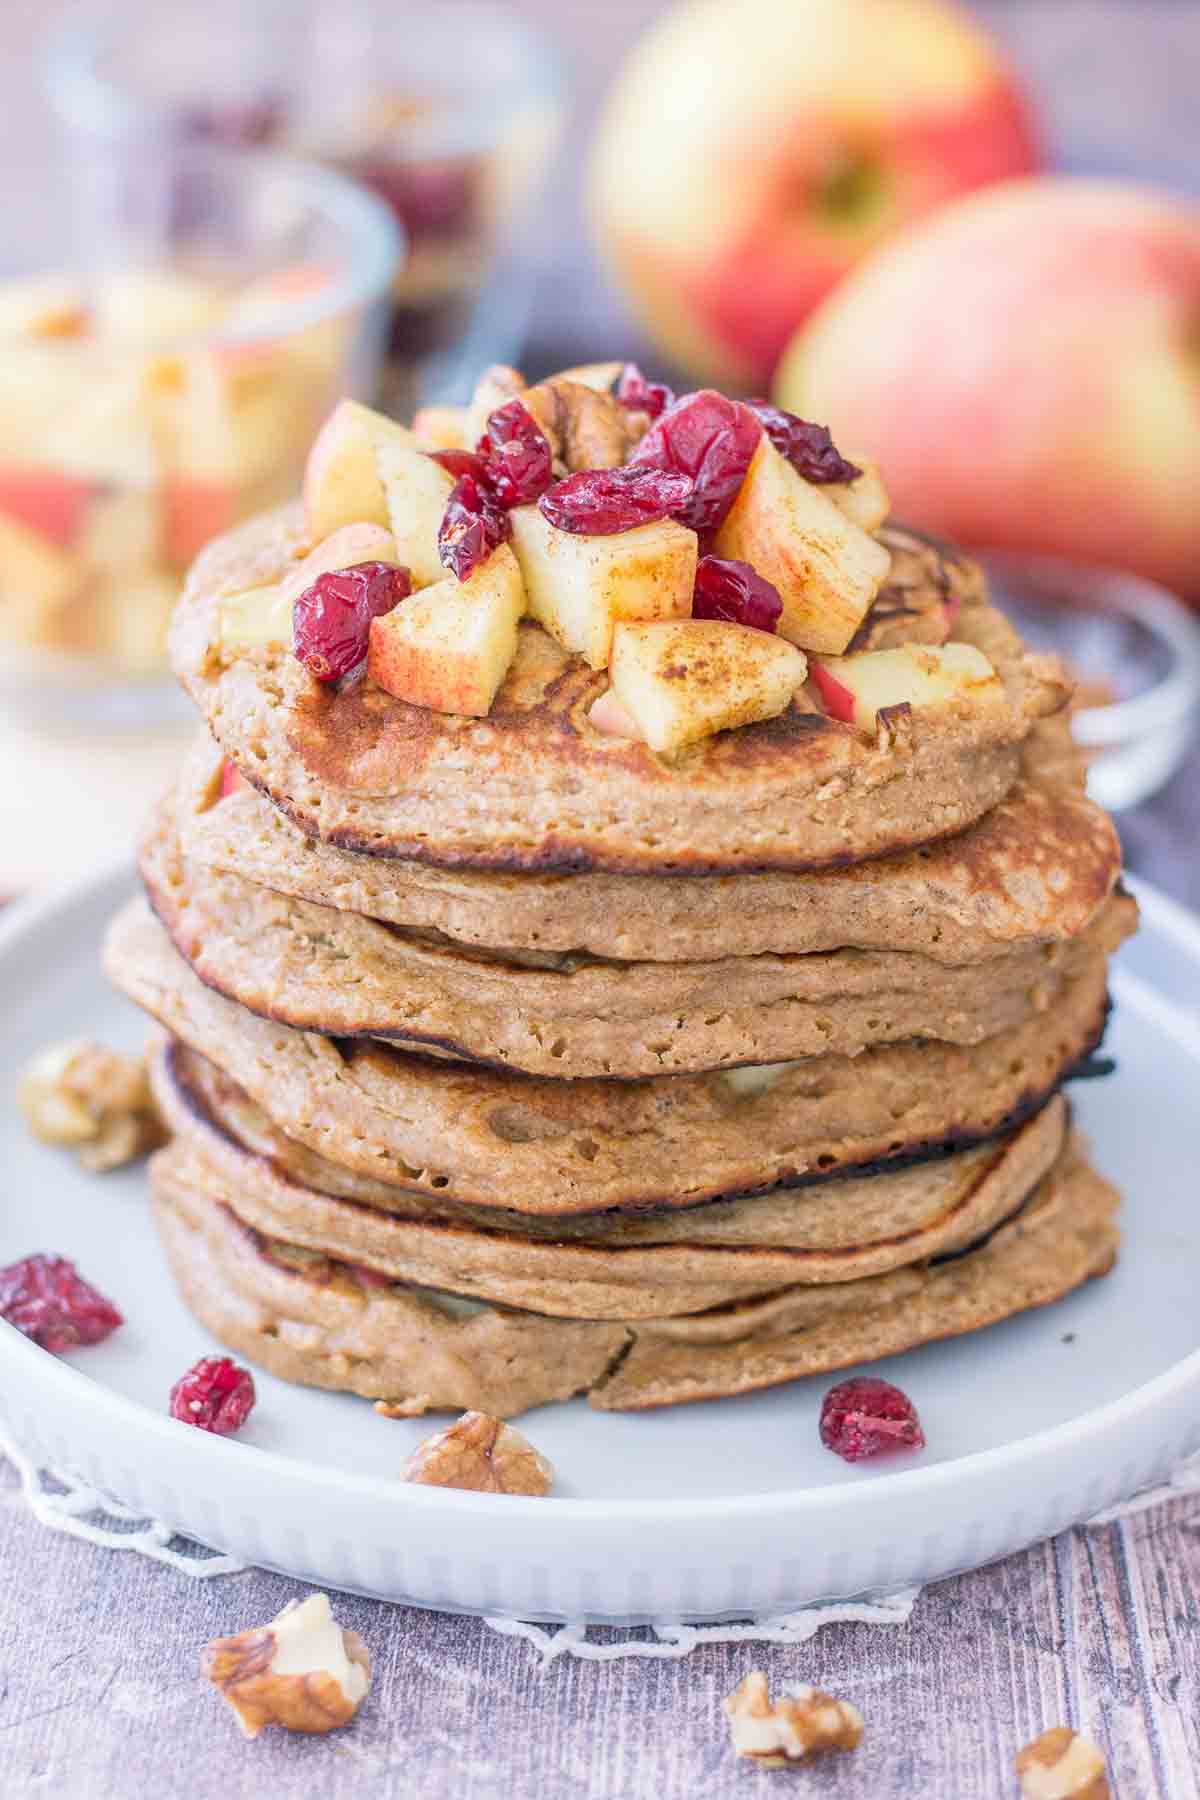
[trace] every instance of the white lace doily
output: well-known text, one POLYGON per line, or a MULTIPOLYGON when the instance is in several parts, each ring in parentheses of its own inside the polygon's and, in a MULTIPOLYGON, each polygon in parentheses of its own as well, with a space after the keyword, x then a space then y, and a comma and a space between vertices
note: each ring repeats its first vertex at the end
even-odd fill
MULTIPOLYGON (((781 1615, 713 1625, 667 1624, 623 1631, 606 1627, 604 1641, 592 1641, 589 1626, 579 1621, 556 1627, 485 1616, 481 1623, 500 1634, 525 1639, 546 1663, 565 1655, 585 1660, 607 1661, 625 1657, 680 1658, 702 1644, 754 1642, 793 1645, 810 1640, 824 1625, 847 1622, 894 1626, 906 1623, 922 1590, 919 1586, 853 1600, 818 1604, 781 1615)), ((163 1522, 140 1516, 80 1478, 63 1472, 39 1469, 0 1432, 0 1457, 6 1457, 17 1471, 24 1497, 33 1515, 47 1528, 111 1550, 139 1553, 197 1580, 246 1571, 247 1564, 175 1534, 163 1522)), ((1200 1492, 1199 1454, 1182 1465, 1167 1482, 1086 1520, 1083 1529, 1119 1521, 1185 1494, 1200 1492)))

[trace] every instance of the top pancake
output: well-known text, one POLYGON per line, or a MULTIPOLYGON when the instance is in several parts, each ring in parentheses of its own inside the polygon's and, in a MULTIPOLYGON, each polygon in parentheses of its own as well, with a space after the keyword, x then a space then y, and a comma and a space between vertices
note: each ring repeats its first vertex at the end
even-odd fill
POLYGON ((733 955, 798 954, 844 949, 909 951, 939 963, 961 964, 1003 957, 1029 945, 1067 942, 1084 932, 1108 902, 1121 868, 1120 845, 1110 819, 1084 795, 1081 762, 1071 746, 1068 720, 1061 714, 1038 724, 1022 748, 1022 775, 1007 797, 972 829, 933 847, 834 870, 677 879, 601 873, 563 875, 438 868, 413 861, 365 856, 308 838, 249 784, 221 794, 222 752, 206 734, 195 743, 181 775, 177 797, 184 854, 199 868, 239 877, 278 892, 479 948, 521 952, 552 961, 580 953, 629 962, 696 962, 733 955))
POLYGON ((1017 635, 986 601, 979 572, 968 561, 907 531, 884 531, 893 559, 891 577, 875 603, 890 614, 949 598, 960 604, 952 637, 983 650, 1005 685, 1006 702, 984 710, 952 704, 916 710, 910 733, 873 739, 812 709, 802 694, 776 719, 712 737, 668 763, 639 743, 597 733, 586 715, 608 681, 526 621, 516 658, 488 716, 480 719, 438 713, 397 700, 365 680, 324 689, 282 648, 219 654, 218 623, 221 597, 279 580, 306 548, 298 509, 287 509, 255 520, 211 544, 194 566, 170 633, 173 665, 220 745, 249 779, 309 834, 347 849, 441 865, 513 870, 704 874, 832 867, 939 839, 969 826, 1005 797, 1018 776, 1020 747, 1036 719, 1061 707, 1067 693, 1056 665, 1024 654, 1017 635))

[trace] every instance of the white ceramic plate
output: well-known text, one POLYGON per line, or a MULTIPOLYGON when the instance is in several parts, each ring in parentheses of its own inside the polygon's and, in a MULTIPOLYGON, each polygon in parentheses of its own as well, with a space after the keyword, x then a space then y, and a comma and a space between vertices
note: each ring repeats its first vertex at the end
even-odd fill
POLYGON ((820 1448, 815 1421, 826 1380, 802 1382, 756 1396, 636 1416, 596 1413, 580 1401, 535 1412, 526 1427, 560 1474, 556 1497, 538 1501, 398 1485, 394 1472, 430 1423, 384 1421, 365 1402, 258 1378, 259 1406, 237 1441, 215 1439, 166 1417, 168 1387, 211 1343, 177 1300, 146 1213, 141 1169, 98 1180, 26 1136, 8 1100, 16 1070, 44 1042, 83 1032, 132 1046, 145 1034, 142 1019, 108 991, 96 963, 104 923, 133 884, 125 869, 5 917, 0 932, 0 1266, 38 1249, 66 1254, 124 1309, 128 1324, 104 1345, 57 1360, 0 1322, 0 1417, 16 1442, 204 1542, 317 1583, 430 1606, 544 1619, 667 1620, 744 1616, 933 1578, 990 1560, 1058 1530, 1155 1480, 1200 1443, 1200 1217, 1196 1179, 1200 1102, 1200 926, 1166 899, 1141 887, 1143 933, 1122 953, 1109 1049, 1120 1062, 1117 1077, 1072 1090, 1100 1163, 1125 1192, 1125 1251, 1115 1274, 1048 1310, 878 1365, 917 1401, 930 1445, 919 1458, 853 1469, 820 1448))

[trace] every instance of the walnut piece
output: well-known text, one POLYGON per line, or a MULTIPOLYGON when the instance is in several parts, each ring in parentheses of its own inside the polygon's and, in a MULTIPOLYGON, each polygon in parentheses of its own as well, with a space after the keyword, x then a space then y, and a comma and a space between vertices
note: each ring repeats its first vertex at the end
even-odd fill
POLYGON ((217 1687, 234 1711, 247 1738, 256 1738, 265 1725, 275 1724, 301 1733, 324 1734, 350 1722, 370 1687, 372 1661, 359 1634, 339 1627, 333 1618, 327 1594, 315 1593, 302 1602, 292 1601, 270 1624, 211 1641, 201 1652, 201 1673, 217 1687))
POLYGON ((92 1040, 80 1039, 53 1045, 41 1052, 26 1068, 17 1085, 17 1103, 31 1133, 44 1143, 72 1148, 85 1168, 96 1173, 115 1169, 164 1143, 166 1135, 152 1097, 144 1059, 122 1055, 92 1040))
POLYGON ((1047 1730, 1020 1751, 1014 1761, 1023 1794, 1027 1800, 1112 1800, 1103 1756, 1094 1744, 1067 1726, 1057 1726, 1047 1730))
POLYGON ((649 424, 646 414, 633 413, 609 394, 567 379, 555 378, 523 391, 519 397, 549 441, 556 473, 563 474, 589 469, 605 469, 622 466, 649 424))
POLYGON ((487 1492, 545 1496, 553 1484, 553 1469, 520 1432, 491 1415, 470 1410, 455 1423, 423 1441, 402 1468, 401 1481, 487 1492))
POLYGON ((797 1687, 771 1704, 766 1674, 753 1670, 724 1702, 734 1752, 765 1768, 781 1768, 816 1753, 854 1750, 863 1736, 863 1718, 854 1706, 811 1687, 797 1687))

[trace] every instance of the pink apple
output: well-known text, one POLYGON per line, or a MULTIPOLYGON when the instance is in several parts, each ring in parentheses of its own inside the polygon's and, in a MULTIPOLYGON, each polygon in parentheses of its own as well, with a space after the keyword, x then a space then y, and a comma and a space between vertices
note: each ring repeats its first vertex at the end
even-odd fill
POLYGON ((18 521, 41 536, 62 547, 70 546, 78 536, 88 506, 96 489, 96 484, 50 468, 0 466, 0 513, 18 521))
POLYGON ((948 209, 862 268, 802 331, 778 372, 780 402, 830 424, 838 441, 869 447, 886 480, 895 513, 968 543, 1059 554, 1119 566, 1200 594, 1200 210, 1151 190, 1117 183, 1049 178, 1006 184, 948 209))
POLYGON ((636 47, 609 102, 593 157, 591 191, 593 223, 600 247, 644 325, 670 357, 708 379, 762 388, 796 327, 871 248, 913 219, 984 183, 1029 172, 1039 165, 1037 139, 1025 101, 991 39, 958 8, 941 0, 692 0, 663 19, 636 47))
POLYGON ((824 667, 820 661, 814 658, 809 661, 809 675, 820 696, 822 704, 830 717, 843 723, 853 723, 855 716, 856 700, 853 692, 824 667))

